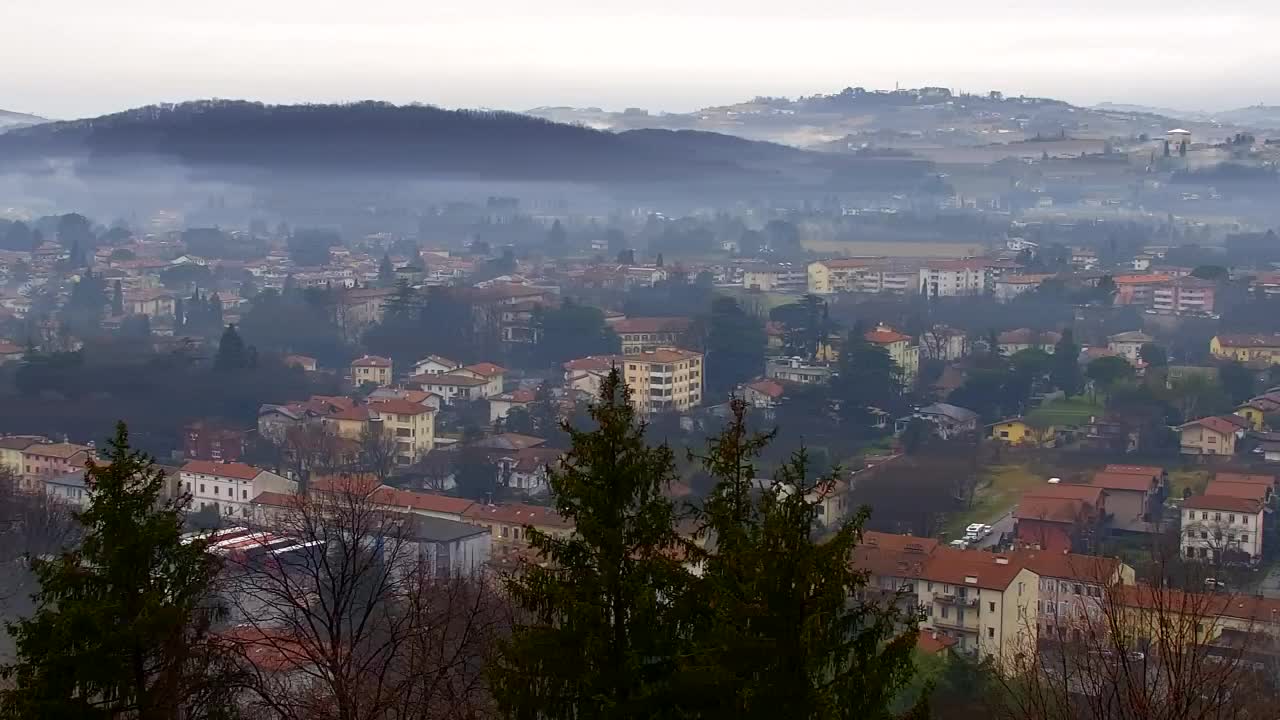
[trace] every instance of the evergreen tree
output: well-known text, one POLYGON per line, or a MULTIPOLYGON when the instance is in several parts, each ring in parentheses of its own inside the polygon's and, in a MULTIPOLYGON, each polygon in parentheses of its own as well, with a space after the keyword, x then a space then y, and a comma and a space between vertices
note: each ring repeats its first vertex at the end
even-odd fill
POLYGON ((764 354, 767 341, 762 323, 758 319, 747 314, 733 298, 721 297, 713 301, 705 347, 705 394, 712 398, 723 398, 741 384, 761 375, 764 369, 764 354))
POLYGON ((222 371, 227 371, 243 369, 250 366, 250 354, 238 332, 235 325, 231 324, 227 326, 221 337, 215 359, 215 370, 222 371))
POLYGON ((218 294, 215 292, 207 299, 208 315, 207 325, 211 331, 224 327, 224 315, 222 303, 218 294))
POLYGON ((1059 341, 1055 344, 1055 348, 1050 376, 1054 386, 1063 391, 1067 397, 1077 395, 1081 392, 1082 376, 1078 361, 1080 349, 1073 339, 1073 333, 1071 328, 1064 328, 1059 341))
POLYGON ((682 701, 699 718, 794 719, 890 718, 889 705, 912 675, 918 616, 887 605, 848 600, 866 587, 866 576, 850 563, 867 515, 864 509, 839 528, 833 536, 819 542, 814 533, 821 499, 839 482, 839 470, 815 480, 808 479, 809 461, 803 448, 792 455, 769 486, 757 493, 754 461, 773 436, 748 433, 744 401, 732 401, 733 418, 720 437, 711 440, 701 464, 716 482, 698 515, 706 535, 715 539, 714 550, 700 555, 704 572, 690 601, 703 617, 694 625, 696 641, 684 667, 682 701))
POLYGON ((231 704, 226 671, 207 631, 222 612, 210 589, 218 567, 201 542, 182 543, 182 511, 177 502, 162 502, 165 474, 145 455, 130 448, 126 427, 120 422, 110 443, 105 466, 90 462, 85 483, 91 491, 88 509, 79 517, 86 531, 81 547, 52 559, 33 558, 33 568, 40 584, 34 614, 7 626, 16 643, 16 662, 1 671, 11 685, 0 694, 0 716, 8 718, 208 718, 231 704))
POLYGON ((547 237, 547 247, 549 254, 556 256, 563 256, 567 250, 568 242, 567 233, 563 227, 562 223, 557 218, 549 230, 547 237))
POLYGON ((529 543, 542 560, 507 580, 510 594, 523 613, 509 640, 504 642, 489 674, 499 712, 510 718, 549 720, 556 718, 650 718, 668 715, 681 633, 675 612, 690 579, 672 552, 678 545, 673 504, 662 493, 676 476, 672 453, 666 446, 651 448, 644 443, 644 426, 636 420, 629 392, 615 368, 603 383, 599 400, 590 411, 599 428, 588 433, 567 427, 572 446, 560 465, 548 474, 557 511, 577 528, 573 534, 561 537, 526 528, 529 543))
POLYGON ((831 381, 831 395, 840 401, 840 412, 842 419, 856 428, 869 430, 873 419, 869 409, 875 408, 889 412, 895 412, 900 409, 903 387, 901 370, 891 357, 885 348, 867 341, 864 334, 856 328, 847 337, 839 359, 838 373, 831 381))
POLYGON ((118 317, 124 314, 123 303, 123 294, 121 281, 117 279, 113 282, 112 307, 112 315, 118 317))
POLYGON ((395 272, 394 267, 388 254, 385 254, 379 265, 378 274, 378 280, 381 285, 386 286, 391 286, 395 281, 395 272))
POLYGON ((185 325, 185 305, 183 300, 180 296, 175 299, 174 316, 175 314, 175 330, 182 330, 185 325))

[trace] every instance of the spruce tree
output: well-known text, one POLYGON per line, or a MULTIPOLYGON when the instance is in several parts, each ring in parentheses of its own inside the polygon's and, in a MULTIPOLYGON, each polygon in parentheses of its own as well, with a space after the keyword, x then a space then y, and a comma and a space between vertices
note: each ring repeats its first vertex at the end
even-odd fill
POLYGON ((33 615, 7 626, 16 643, 16 662, 0 670, 10 686, 0 693, 0 718, 202 718, 217 715, 229 706, 227 669, 209 636, 209 626, 222 613, 210 590, 219 567, 200 542, 181 542, 182 509, 177 502, 163 500, 164 474, 149 457, 131 448, 124 423, 120 423, 109 445, 106 464, 89 463, 86 479, 91 501, 80 517, 85 533, 81 547, 51 559, 35 558, 31 561, 40 586, 33 615))
POLYGON ((599 399, 590 411, 599 428, 588 433, 565 426, 571 437, 571 449, 549 476, 557 511, 577 528, 571 535, 561 537, 527 529, 530 544, 542 557, 507 582, 522 618, 490 669, 491 686, 502 716, 522 719, 649 718, 667 715, 682 631, 675 612, 691 579, 679 560, 675 508, 662 492, 675 477, 673 455, 667 446, 650 448, 644 442, 644 424, 636 420, 626 388, 616 367, 604 382, 599 399))
POLYGON ((215 359, 215 369, 221 371, 239 370, 249 366, 249 354, 234 324, 227 326, 221 337, 215 359))
POLYGON ((388 254, 384 254, 384 256, 380 262, 378 272, 378 280, 379 284, 385 287, 390 286, 395 282, 395 270, 391 260, 388 254))
POLYGON ((837 489, 838 473, 810 480, 806 452, 798 449, 763 490, 756 485, 754 461, 773 436, 753 434, 746 429, 746 403, 737 398, 730 404, 734 417, 720 436, 710 441, 707 454, 698 459, 717 482, 698 513, 710 550, 701 552, 703 574, 690 601, 702 616, 692 623, 697 639, 683 666, 681 702, 692 717, 814 720, 891 718, 890 703, 912 674, 918 616, 885 604, 865 603, 857 599, 867 576, 852 566, 853 549, 861 540, 866 511, 859 511, 825 539, 815 537, 820 500, 837 489))
POLYGON ((112 312, 113 316, 118 317, 124 315, 123 304, 123 294, 121 281, 117 279, 113 282, 112 305, 112 312))

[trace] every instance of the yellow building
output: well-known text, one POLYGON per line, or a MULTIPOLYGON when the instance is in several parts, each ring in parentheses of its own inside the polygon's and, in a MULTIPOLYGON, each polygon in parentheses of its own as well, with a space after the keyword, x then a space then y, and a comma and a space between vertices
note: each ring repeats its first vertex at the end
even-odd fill
POLYGON ((1195 455, 1234 455, 1237 435, 1243 435, 1243 422, 1236 416, 1208 416, 1179 426, 1181 453, 1195 455))
POLYGON ((990 431, 988 436, 1011 445, 1021 445, 1044 446, 1051 444, 1055 434, 1053 426, 1041 428, 1034 427, 1022 417, 1011 418, 986 426, 990 431))
POLYGON ((872 259, 865 258, 835 259, 816 261, 807 266, 807 285, 810 293, 821 294, 830 294, 838 292, 852 292, 857 289, 859 278, 873 264, 872 259))
POLYGON ((432 407, 402 399, 391 399, 371 402, 368 406, 372 420, 380 421, 384 432, 394 438, 396 445, 396 457, 395 461, 397 465, 411 465, 434 448, 434 425, 435 411, 432 407))
POLYGON ((1221 334, 1213 337, 1210 342, 1210 352, 1215 357, 1243 362, 1262 361, 1272 364, 1280 364, 1280 335, 1254 334, 1221 334))
POLYGON ((622 367, 624 378, 632 393, 632 404, 639 413, 656 413, 670 410, 682 412, 701 405, 703 397, 703 357, 701 353, 671 348, 662 348, 616 358, 622 367))
POLYGON ((915 344, 911 336, 900 333, 885 325, 880 324, 872 331, 865 333, 864 337, 868 342, 884 348, 901 370, 904 383, 910 384, 919 372, 919 346, 915 344))
POLYGON ((392 360, 378 356, 366 355, 352 361, 350 368, 352 384, 358 386, 370 381, 379 387, 389 387, 392 382, 392 360))

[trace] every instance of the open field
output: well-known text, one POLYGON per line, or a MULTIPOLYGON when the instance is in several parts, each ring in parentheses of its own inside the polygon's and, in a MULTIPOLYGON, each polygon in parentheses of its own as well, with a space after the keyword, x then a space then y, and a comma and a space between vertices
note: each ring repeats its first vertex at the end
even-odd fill
POLYGON ((943 537, 949 540, 963 537, 965 527, 972 523, 992 524, 1016 505, 1023 492, 1042 483, 1042 478, 1024 465, 991 465, 982 469, 972 508, 949 517, 943 528, 943 537))
POLYGON ((1181 499, 1185 490, 1190 489, 1193 495, 1202 493, 1207 485, 1211 474, 1209 470, 1201 469, 1185 469, 1183 470, 1170 470, 1169 475, 1169 482, 1170 488, 1169 497, 1181 499))
POLYGON ((1073 425, 1078 425, 1088 422, 1090 417, 1103 414, 1105 407, 1101 401, 1093 402, 1083 396, 1073 398, 1054 401, 1032 411, 1026 418, 1029 422, 1038 427, 1073 425))
POLYGON ((958 258, 979 255, 984 252, 983 244, 976 242, 959 242, 955 243, 916 241, 847 241, 812 239, 802 240, 802 244, 806 249, 819 253, 857 257, 861 256, 880 257, 958 258))

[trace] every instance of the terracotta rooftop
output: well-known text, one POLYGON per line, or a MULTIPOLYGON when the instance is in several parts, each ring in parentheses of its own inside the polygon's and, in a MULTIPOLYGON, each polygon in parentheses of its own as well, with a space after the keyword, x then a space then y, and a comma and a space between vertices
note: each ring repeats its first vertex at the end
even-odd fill
POLYGON ((1036 520, 1054 522, 1075 522, 1083 517, 1086 513, 1087 503, 1081 499, 1067 498, 1029 497, 1023 496, 1013 514, 1016 519, 1036 520))
POLYGON ((488 378, 502 375, 506 372, 505 368, 493 363, 485 362, 465 366, 464 369, 482 376, 488 378))
POLYGON ((1272 334, 1220 334, 1216 336, 1220 345, 1226 347, 1240 347, 1275 348, 1280 347, 1280 335, 1272 334))
POLYGON ((935 583, 940 582, 956 586, 1003 590, 1007 588, 1022 568, 1006 556, 978 550, 961 550, 939 545, 926 563, 923 577, 935 583))
POLYGON ((1181 506, 1186 509, 1210 510, 1249 513, 1259 513, 1262 509, 1262 501, 1236 497, 1213 495, 1197 495, 1186 499, 1181 506))
POLYGON ((667 332, 672 333, 685 332, 692 324, 692 319, 685 317, 634 317, 613 322, 612 327, 616 333, 660 333, 667 332))
POLYGON ((1146 475, 1102 472, 1095 475, 1089 484, 1094 486, 1117 491, 1132 491, 1145 492, 1154 488, 1156 482, 1152 476, 1146 475))
POLYGON ((551 527, 562 529, 571 529, 573 524, 548 507, 513 503, 506 503, 499 505, 490 505, 475 503, 463 513, 463 517, 473 522, 493 522, 517 525, 551 527))
POLYGON ((1025 549, 1012 551, 1009 555, 1012 561, 1044 577, 1102 583, 1106 583, 1112 579, 1122 564, 1118 559, 1106 557, 1078 554, 1025 549))
POLYGON ((229 477, 241 480, 251 480, 258 476, 263 470, 244 463, 223 463, 200 460, 191 460, 181 467, 181 471, 187 473, 211 475, 222 477, 229 477))
POLYGON ((1254 500, 1264 502, 1267 498, 1269 490, 1269 485, 1245 482, 1231 482, 1220 479, 1216 479, 1209 482, 1204 491, 1204 495, 1230 497, 1254 500))
POLYGON ((366 355, 352 361, 351 366, 356 367, 368 367, 389 368, 393 365, 390 359, 378 356, 366 355))
POLYGON ((1247 483, 1274 486, 1276 482, 1276 477, 1271 475, 1257 474, 1220 473, 1214 476, 1215 481, 1235 483, 1247 483))
POLYGON ((409 415, 417 415, 434 412, 434 408, 405 399, 392 398, 392 399, 373 401, 369 403, 368 408, 379 413, 385 413, 409 415))

